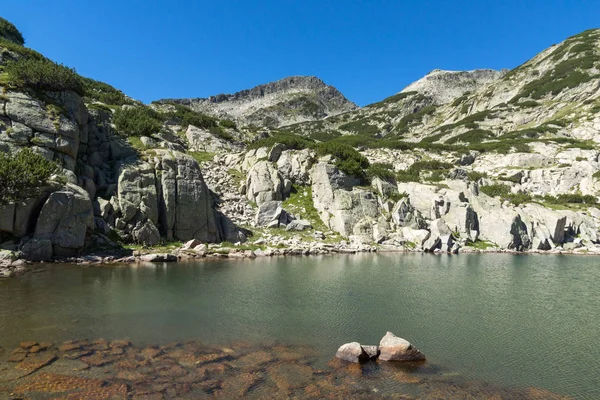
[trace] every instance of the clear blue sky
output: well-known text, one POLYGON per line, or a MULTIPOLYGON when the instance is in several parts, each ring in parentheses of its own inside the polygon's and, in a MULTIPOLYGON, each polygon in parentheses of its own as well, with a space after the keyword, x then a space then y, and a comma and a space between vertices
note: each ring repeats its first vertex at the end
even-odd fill
POLYGON ((378 101, 401 90, 405 86, 435 68, 455 70, 482 68, 514 68, 547 47, 583 30, 600 26, 600 2, 583 0, 439 0, 421 1, 347 0, 294 1, 282 0, 247 1, 219 0, 3 0, 0 15, 16 24, 26 38, 26 44, 54 60, 73 67, 81 74, 104 81, 145 102, 168 97, 206 97, 213 94, 230 93, 291 75, 315 75, 342 91, 350 99, 361 106, 378 101))

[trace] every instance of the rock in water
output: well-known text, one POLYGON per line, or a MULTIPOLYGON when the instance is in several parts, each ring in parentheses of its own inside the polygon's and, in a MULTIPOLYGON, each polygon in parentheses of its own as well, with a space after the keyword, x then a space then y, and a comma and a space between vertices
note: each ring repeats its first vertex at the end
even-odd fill
POLYGON ((379 351, 379 347, 375 345, 366 345, 362 346, 363 349, 367 354, 370 358, 372 360, 376 360, 378 357, 380 353, 379 351))
POLYGON ((387 332, 380 342, 379 351, 380 349, 380 354, 379 359, 383 361, 416 361, 425 360, 425 356, 409 342, 402 338, 396 336, 391 332, 387 332))
POLYGON ((349 362, 360 363, 367 362, 370 358, 361 345, 357 342, 350 342, 352 343, 347 343, 341 346, 336 353, 336 357, 349 362))

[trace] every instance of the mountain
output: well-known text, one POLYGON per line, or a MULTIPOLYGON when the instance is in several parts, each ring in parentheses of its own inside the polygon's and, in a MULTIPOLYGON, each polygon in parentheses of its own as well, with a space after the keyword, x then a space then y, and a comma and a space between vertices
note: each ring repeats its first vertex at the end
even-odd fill
POLYGON ((232 255, 317 254, 385 249, 447 252, 492 250, 600 253, 600 30, 587 30, 545 50, 514 70, 433 71, 387 99, 359 108, 337 90, 314 77, 290 77, 233 94, 200 99, 162 100, 147 106, 106 84, 89 79, 25 46, 21 35, 11 23, 0 21, 0 275, 9 274, 25 265, 13 259, 50 260, 94 252, 118 254, 129 243, 152 245, 193 240, 184 251, 173 250, 180 257, 203 257, 216 251, 232 255), (230 249, 215 247, 217 243, 239 243, 230 249), (239 242, 254 241, 242 253, 239 242))
POLYGON ((356 105, 348 100, 334 87, 326 84, 321 80, 313 76, 292 76, 232 94, 221 94, 207 98, 185 99, 170 99, 157 101, 158 104, 168 102, 186 105, 197 111, 220 118, 230 119, 240 124, 270 127, 277 127, 299 122, 319 120, 323 118, 356 109, 356 105))

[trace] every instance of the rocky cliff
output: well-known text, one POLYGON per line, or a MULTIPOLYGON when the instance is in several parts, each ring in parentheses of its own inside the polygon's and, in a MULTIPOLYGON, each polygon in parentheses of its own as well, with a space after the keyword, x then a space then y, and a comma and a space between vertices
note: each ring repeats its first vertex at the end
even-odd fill
POLYGON ((204 256, 209 243, 228 242, 230 255, 308 254, 379 249, 456 252, 461 251, 539 251, 600 253, 600 114, 600 30, 589 30, 563 41, 511 71, 433 71, 392 97, 358 109, 334 88, 313 77, 292 77, 237 93, 204 99, 159 101, 147 107, 108 85, 81 77, 26 47, 12 36, 0 37, 0 154, 0 180, 7 160, 26 149, 59 166, 59 172, 33 183, 35 192, 0 199, 0 261, 11 264, 16 256, 34 260, 46 260, 96 252, 103 255, 130 243, 149 246, 193 239, 181 255, 204 256), (26 73, 30 67, 43 72, 34 81, 26 73))
POLYGON ((220 118, 226 118, 231 119, 242 125, 253 125, 271 127, 277 127, 300 122, 319 120, 329 116, 335 115, 356 109, 356 105, 348 100, 334 87, 326 84, 318 78, 311 76, 293 76, 232 94, 222 94, 203 99, 178 99, 164 100, 159 102, 173 102, 189 106, 195 110, 220 118))

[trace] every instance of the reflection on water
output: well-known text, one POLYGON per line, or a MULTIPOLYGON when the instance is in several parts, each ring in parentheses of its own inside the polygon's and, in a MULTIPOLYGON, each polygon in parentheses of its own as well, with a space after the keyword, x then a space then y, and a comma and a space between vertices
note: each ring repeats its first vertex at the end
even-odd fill
POLYGON ((316 350, 315 368, 324 368, 340 344, 355 340, 365 344, 376 344, 387 330, 408 339, 424 352, 439 374, 458 374, 462 380, 488 381, 494 384, 525 387, 534 386, 581 398, 600 397, 600 381, 596 372, 600 366, 600 350, 596 344, 600 323, 597 314, 600 309, 600 294, 596 289, 600 274, 595 258, 570 256, 519 256, 500 254, 446 256, 382 254, 327 257, 302 257, 137 266, 86 268, 71 266, 54 266, 47 271, 0 283, 0 346, 13 349, 23 340, 61 342, 69 339, 92 338, 128 338, 139 344, 163 344, 173 341, 199 340, 205 343, 227 344, 237 340, 253 343, 277 342, 299 346, 309 345, 316 350))

